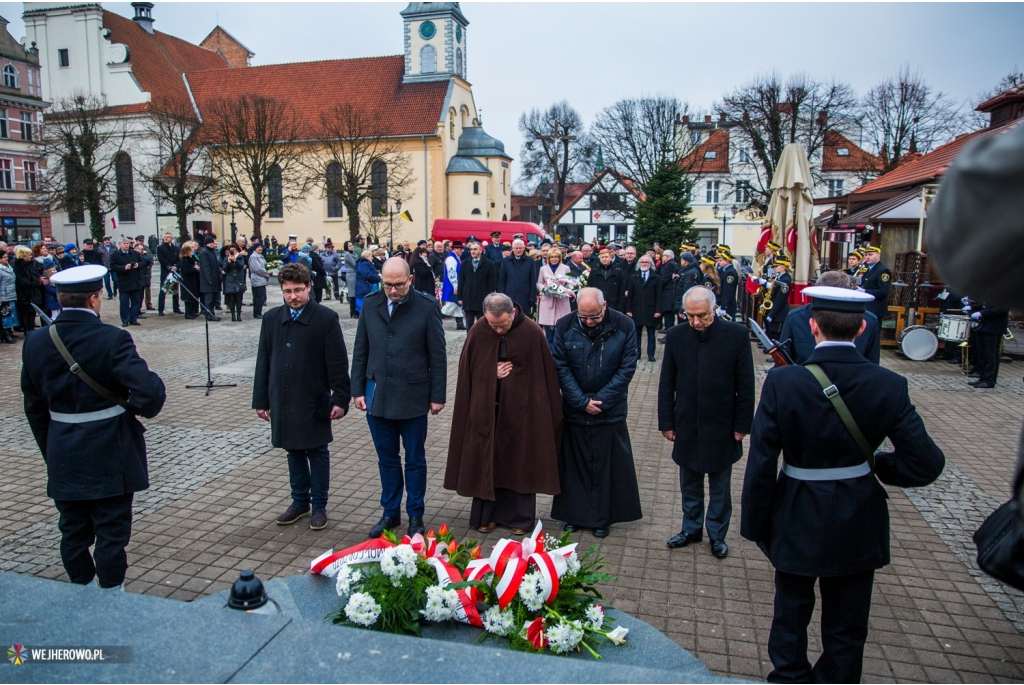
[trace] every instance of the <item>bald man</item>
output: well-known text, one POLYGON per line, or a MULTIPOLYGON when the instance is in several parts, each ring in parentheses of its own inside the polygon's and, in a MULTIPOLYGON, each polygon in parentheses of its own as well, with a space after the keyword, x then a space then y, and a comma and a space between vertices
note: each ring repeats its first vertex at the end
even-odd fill
POLYGON ((443 409, 446 399, 446 371, 447 357, 440 309, 436 299, 412 288, 412 273, 404 258, 397 256, 385 261, 381 274, 381 290, 365 297, 357 329, 353 353, 352 386, 355 408, 365 412, 377 455, 382 488, 381 503, 384 515, 368 534, 372 538, 380 537, 385 530, 395 531, 401 524, 401 506, 404 487, 409 521, 408 534, 425 533, 424 516, 427 474, 425 447, 428 414, 437 414, 443 409), (405 446, 404 472, 400 450, 401 444, 405 446))

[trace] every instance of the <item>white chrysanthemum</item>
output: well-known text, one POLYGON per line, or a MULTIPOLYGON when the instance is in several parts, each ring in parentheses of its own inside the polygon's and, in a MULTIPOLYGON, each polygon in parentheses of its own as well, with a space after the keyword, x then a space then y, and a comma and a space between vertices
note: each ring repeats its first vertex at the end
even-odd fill
POLYGON ((586 626, 592 630, 600 630, 603 626, 605 616, 603 608, 597 604, 591 604, 586 611, 586 626))
POLYGON ((547 630, 546 636, 549 642, 549 647, 554 653, 563 654, 575 649, 582 639, 584 635, 584 630, 580 621, 559 621, 556 625, 550 626, 547 630))
POLYGON ((577 554, 574 550, 567 558, 566 556, 567 570, 566 575, 575 575, 582 568, 577 554))
POLYGON ((543 549, 546 551, 550 551, 559 548, 561 545, 560 540, 557 538, 549 535, 545 535, 543 539, 543 549))
POLYGON ((514 631, 515 623, 514 617, 511 610, 501 610, 499 606, 495 605, 489 608, 484 614, 483 619, 483 624, 486 631, 494 635, 501 636, 508 636, 514 631))
POLYGON ((537 571, 526 574, 522 579, 519 590, 519 595, 528 610, 533 611, 538 611, 543 607, 545 599, 541 587, 541 575, 537 571))
POLYGON ((348 619, 359 625, 366 626, 370 626, 375 623, 380 614, 381 610, 380 606, 373 597, 365 593, 361 593, 357 592, 352 594, 344 610, 348 619))
POLYGON ((400 545, 394 549, 396 549, 396 556, 400 562, 406 565, 412 564, 411 565, 415 566, 418 556, 415 550, 409 545, 400 545))
POLYGON ((416 560, 417 556, 414 550, 408 545, 401 545, 384 550, 381 556, 380 565, 381 571, 397 585, 404 578, 412 578, 416 576, 417 572, 416 560))
POLYGON ((424 609, 420 612, 428 621, 439 622, 452 619, 459 601, 456 591, 452 590, 446 590, 437 585, 426 588, 426 604, 424 609))

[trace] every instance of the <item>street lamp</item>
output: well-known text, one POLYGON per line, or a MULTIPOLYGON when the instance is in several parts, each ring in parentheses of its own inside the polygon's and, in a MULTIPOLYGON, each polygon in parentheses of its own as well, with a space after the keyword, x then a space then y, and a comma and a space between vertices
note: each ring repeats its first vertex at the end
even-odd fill
POLYGON ((396 212, 400 214, 402 203, 400 200, 395 200, 395 208, 393 211, 389 211, 389 245, 388 249, 389 255, 394 251, 393 234, 393 218, 396 212))
MULTIPOLYGON (((231 231, 231 242, 233 245, 236 241, 237 235, 237 228, 235 220, 235 214, 236 206, 240 211, 241 207, 241 201, 236 201, 235 205, 230 205, 231 215, 230 229, 231 231)), ((222 212, 226 214, 229 208, 229 204, 227 200, 222 200, 221 203, 222 212)))
POLYGON ((734 204, 731 208, 720 208, 717 204, 713 206, 713 214, 715 218, 719 218, 719 214, 721 211, 722 227, 721 231, 719 234, 717 244, 723 244, 725 241, 725 233, 727 221, 733 218, 738 210, 738 206, 734 204))

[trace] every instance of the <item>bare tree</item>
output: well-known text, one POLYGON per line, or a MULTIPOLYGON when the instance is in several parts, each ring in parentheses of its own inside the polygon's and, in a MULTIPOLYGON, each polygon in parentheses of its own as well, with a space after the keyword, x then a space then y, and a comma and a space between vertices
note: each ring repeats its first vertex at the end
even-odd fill
MULTIPOLYGON (((975 104, 979 104, 1003 92, 1013 88, 1024 86, 1024 74, 1018 66, 1014 65, 1012 69, 1000 79, 999 83, 993 88, 976 96, 975 100, 975 104)), ((990 114, 976 111, 972 113, 972 128, 976 129, 988 127, 990 121, 990 114)))
POLYGON ((637 183, 643 190, 655 173, 664 163, 678 160, 679 156, 676 140, 676 117, 689 113, 689 104, 679 102, 675 97, 657 96, 645 96, 638 98, 623 99, 601 111, 596 117, 591 129, 594 139, 600 147, 608 165, 637 183))
POLYGON ((290 105, 272 97, 244 94, 236 98, 214 100, 204 112, 204 139, 209 144, 217 174, 220 194, 236 197, 241 204, 241 211, 253 221, 253 235, 262 236, 261 226, 264 218, 282 216, 284 212, 305 202, 310 186, 308 167, 304 160, 303 135, 295 109, 290 105))
POLYGON ((53 104, 43 131, 42 143, 47 155, 50 172, 43 175, 35 196, 38 203, 51 211, 64 212, 71 215, 87 213, 89 218, 90 235, 100 241, 105 233, 105 215, 118 206, 116 160, 125 145, 127 134, 124 116, 109 111, 100 100, 90 95, 76 93, 53 104))
POLYGON ((933 91, 920 75, 905 65, 865 94, 862 105, 867 139, 877 150, 882 162, 881 174, 897 167, 906 154, 929 151, 967 130, 969 124, 960 104, 942 93, 933 91))
POLYGON ((415 179, 409 156, 402 152, 396 139, 387 137, 380 112, 365 110, 344 103, 322 114, 319 123, 318 146, 307 159, 311 182, 320 189, 330 205, 336 203, 343 206, 348 219, 350 238, 353 242, 361 231, 363 219, 367 217, 377 218, 395 201, 405 201, 411 197, 409 189, 415 179), (368 207, 367 213, 359 210, 364 204, 368 207))
POLYGON ((181 240, 186 242, 190 237, 187 219, 189 215, 199 211, 214 211, 213 192, 217 186, 208 152, 200 143, 200 120, 190 101, 177 98, 170 98, 154 103, 152 118, 146 123, 146 134, 156 145, 149 155, 141 160, 138 170, 139 175, 146 181, 157 205, 166 202, 174 208, 181 240))
MULTIPOLYGON (((752 204, 766 207, 771 194, 770 185, 783 150, 788 143, 802 142, 810 159, 822 150, 828 131, 845 132, 855 120, 858 101, 852 88, 845 83, 817 81, 802 73, 794 74, 784 83, 778 71, 771 71, 757 76, 751 81, 726 95, 712 107, 734 122, 734 128, 749 146, 752 165, 755 171, 755 179, 751 186, 752 204)), ((811 173, 817 175, 820 171, 815 165, 811 173)))
POLYGON ((521 152, 521 175, 524 182, 540 181, 549 177, 556 190, 555 205, 560 208, 564 202, 565 186, 567 182, 589 180, 592 176, 596 146, 584 127, 582 116, 564 99, 542 111, 536 108, 522 114, 519 120, 519 128, 525 139, 521 152))

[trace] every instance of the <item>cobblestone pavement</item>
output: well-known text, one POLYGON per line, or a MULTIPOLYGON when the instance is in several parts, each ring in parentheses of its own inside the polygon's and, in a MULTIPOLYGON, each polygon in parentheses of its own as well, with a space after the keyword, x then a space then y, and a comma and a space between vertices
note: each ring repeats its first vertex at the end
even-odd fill
MULTIPOLYGON (((147 423, 152 488, 137 496, 127 591, 189 600, 225 589, 243 567, 253 567, 264 579, 306 572, 310 560, 326 550, 358 543, 381 514, 375 456, 365 420, 357 411, 336 424, 328 528, 314 533, 305 524, 277 527, 272 519, 289 504, 287 468, 283 452, 270 446, 270 430, 251 410, 251 377, 259 325, 246 309, 246 321, 210 324, 210 348, 215 381, 238 386, 205 392, 183 387, 206 382, 203 323, 152 313, 134 333, 141 354, 166 381, 169 397, 163 413, 147 423)), ((892 528, 892 564, 877 574, 864 675, 865 681, 999 682, 1024 680, 1024 596, 984 576, 976 569, 971 532, 1008 495, 1024 402, 1020 363, 1004 365, 995 390, 972 391, 958 367, 940 362, 914 363, 884 350, 883 364, 909 377, 913 399, 947 458, 947 470, 930 488, 905 491, 889 487, 892 528)), ((629 420, 644 511, 643 521, 617 526, 599 546, 613 580, 606 600, 659 628, 722 675, 763 679, 770 669, 766 646, 773 596, 773 571, 761 553, 737 534, 743 461, 733 470, 735 517, 728 559, 714 560, 707 544, 670 552, 664 542, 680 529, 681 501, 669 444, 657 431, 655 408, 661 350, 656 363, 642 362, 631 386, 629 420)), ((59 558, 55 508, 45 495, 45 467, 25 422, 17 383, 21 346, 0 346, 0 369, 10 380, 0 391, 0 569, 66 580, 59 558)), ((432 527, 449 521, 457 534, 493 542, 502 532, 485 535, 468 531, 469 501, 441 489, 458 357, 465 336, 448 320, 449 408, 432 419, 427 441, 429 472, 426 519, 432 527)), ((353 342, 355 325, 343 304, 328 302, 341 313, 346 342, 353 342)), ((537 509, 551 530, 550 498, 540 496, 537 509)), ((599 543, 588 531, 573 535, 585 546, 599 543)), ((819 649, 816 613, 812 623, 811 650, 819 649)), ((107 320, 116 319, 116 302, 104 302, 107 320)), ((757 354, 759 383, 768 367, 757 354)))

